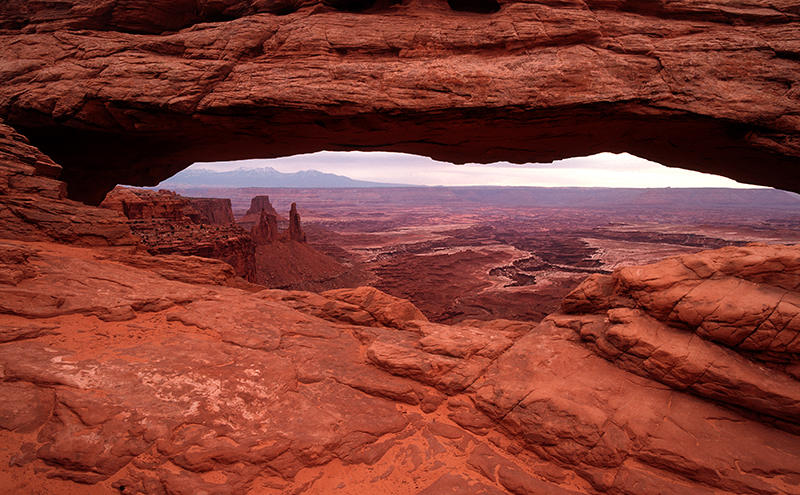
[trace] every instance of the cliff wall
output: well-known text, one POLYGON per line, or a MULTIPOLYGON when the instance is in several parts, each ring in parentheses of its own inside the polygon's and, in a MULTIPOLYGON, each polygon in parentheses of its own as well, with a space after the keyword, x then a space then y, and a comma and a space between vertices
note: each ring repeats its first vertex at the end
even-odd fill
POLYGON ((221 260, 233 266, 237 275, 247 280, 254 281, 256 276, 254 243, 247 231, 235 225, 229 200, 212 198, 186 198, 167 190, 155 191, 122 187, 117 187, 106 196, 101 206, 124 214, 128 219, 132 230, 141 240, 151 254, 177 254, 191 256, 199 256, 221 260))
POLYGON ((224 227, 232 226, 235 222, 232 210, 230 199, 224 198, 187 198, 188 208, 195 210, 191 212, 185 209, 185 213, 191 218, 194 223, 214 225, 224 227))

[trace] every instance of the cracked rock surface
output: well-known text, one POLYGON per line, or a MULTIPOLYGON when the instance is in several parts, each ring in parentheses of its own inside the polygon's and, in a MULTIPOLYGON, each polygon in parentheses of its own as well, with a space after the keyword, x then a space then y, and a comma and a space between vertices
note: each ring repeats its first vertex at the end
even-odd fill
MULTIPOLYGON (((655 493, 667 483, 685 493, 794 493, 800 481, 800 439, 796 412, 798 379, 702 339, 668 340, 674 330, 634 309, 614 309, 602 321, 592 316, 553 315, 539 325, 508 321, 466 322, 453 326, 430 324, 407 304, 368 287, 314 294, 271 290, 254 292, 209 282, 209 277, 182 282, 125 262, 125 254, 100 255, 96 250, 44 243, 3 240, 2 248, 28 254, 7 265, 32 276, 2 285, 0 367, 2 371, 0 421, 10 472, 60 483, 125 486, 125 493, 270 493, 292 492, 324 493, 337 478, 352 489, 367 490, 414 482, 403 493, 437 493, 449 486, 478 493, 655 493), (682 368, 700 367, 702 378, 682 387, 654 373, 674 348, 683 351, 682 368), (622 346, 619 334, 636 340, 635 349, 656 349, 648 359, 630 347, 612 363, 605 347, 622 346), (584 327, 612 325, 605 335, 586 346, 584 327), (22 304, 21 294, 39 294, 22 304)), ((187 258, 186 271, 197 272, 197 259, 187 258)), ((180 257, 170 257, 172 271, 180 268, 180 257)))
POLYGON ((574 328, 595 351, 626 370, 652 378, 679 390, 684 390, 797 424, 800 410, 800 299, 797 268, 800 258, 796 247, 751 244, 741 248, 729 248, 672 258, 646 267, 629 267, 618 269, 611 275, 593 275, 565 299, 562 305, 565 316, 557 319, 561 325, 574 328))

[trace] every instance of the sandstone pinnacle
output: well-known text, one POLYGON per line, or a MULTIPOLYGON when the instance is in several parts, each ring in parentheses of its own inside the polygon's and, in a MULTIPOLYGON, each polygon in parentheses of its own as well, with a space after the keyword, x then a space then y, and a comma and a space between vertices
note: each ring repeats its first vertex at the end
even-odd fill
POLYGON ((292 203, 290 211, 289 226, 285 234, 286 238, 292 240, 299 242, 306 242, 306 236, 301 227, 300 222, 300 217, 297 211, 296 203, 292 203))

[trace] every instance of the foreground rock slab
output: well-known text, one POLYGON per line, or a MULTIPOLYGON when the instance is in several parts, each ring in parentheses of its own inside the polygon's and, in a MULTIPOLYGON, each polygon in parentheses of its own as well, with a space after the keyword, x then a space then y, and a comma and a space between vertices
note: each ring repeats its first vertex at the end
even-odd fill
POLYGON ((683 493, 795 493, 800 483, 800 438, 787 427, 792 418, 759 420, 755 409, 727 408, 616 365, 583 338, 574 315, 554 315, 540 324, 504 321, 467 321, 453 327, 430 323, 410 304, 370 288, 345 289, 316 294, 294 291, 239 289, 231 267, 208 259, 130 254, 128 248, 79 248, 48 243, 4 240, 4 273, 14 274, 0 283, 0 444, 6 487, 32 487, 66 494, 108 490, 140 494, 188 493, 389 493, 661 493, 667 485, 683 493))
POLYGON ((647 267, 620 268, 611 275, 596 275, 587 280, 563 301, 564 312, 576 316, 560 323, 572 327, 601 355, 628 371, 652 378, 674 388, 738 406, 788 422, 797 429, 800 407, 800 281, 797 276, 800 253, 796 247, 753 245, 675 257, 647 267))

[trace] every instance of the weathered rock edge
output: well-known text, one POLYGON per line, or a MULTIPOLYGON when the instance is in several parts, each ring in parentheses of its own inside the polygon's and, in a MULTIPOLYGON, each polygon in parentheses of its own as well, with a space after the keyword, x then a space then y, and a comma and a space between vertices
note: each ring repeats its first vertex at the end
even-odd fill
POLYGON ((659 381, 671 387, 777 418, 778 423, 789 422, 792 431, 799 431, 800 416, 800 249, 796 246, 773 246, 762 244, 750 244, 744 247, 734 247, 673 257, 652 265, 619 268, 611 275, 593 275, 566 297, 562 304, 564 315, 557 318, 558 324, 572 328, 599 354, 627 371, 659 381))

